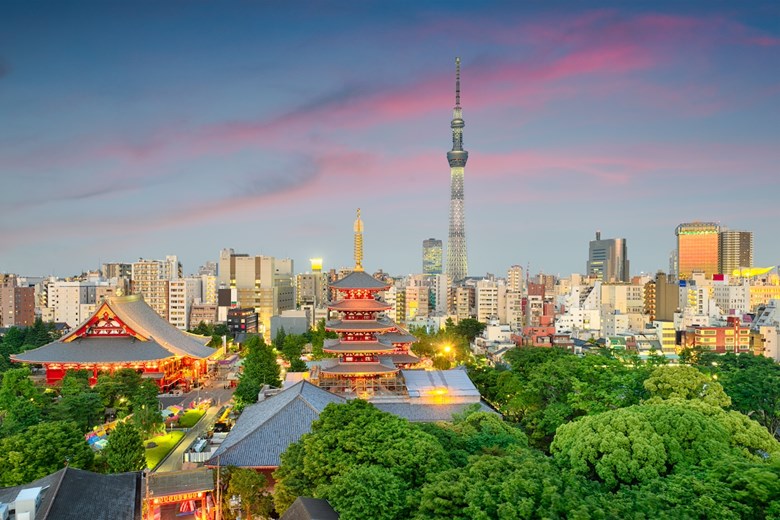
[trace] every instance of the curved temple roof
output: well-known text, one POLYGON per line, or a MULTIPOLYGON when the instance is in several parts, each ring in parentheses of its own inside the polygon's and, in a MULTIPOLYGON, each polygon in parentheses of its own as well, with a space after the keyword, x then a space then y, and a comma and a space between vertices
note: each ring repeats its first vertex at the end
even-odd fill
POLYGON ((186 334, 167 322, 145 303, 141 295, 110 297, 100 304, 92 316, 78 327, 58 340, 38 348, 27 351, 11 357, 13 361, 35 363, 119 363, 153 361, 176 356, 205 359, 213 355, 219 351, 205 345, 209 338, 186 334), (116 335, 89 335, 84 326, 108 311, 114 314, 117 320, 133 331, 133 335, 120 334, 116 335))

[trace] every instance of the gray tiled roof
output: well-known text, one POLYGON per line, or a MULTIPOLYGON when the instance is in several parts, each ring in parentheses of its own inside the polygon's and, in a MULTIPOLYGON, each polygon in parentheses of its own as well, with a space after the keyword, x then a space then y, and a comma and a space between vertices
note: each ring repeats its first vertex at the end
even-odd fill
POLYGON ((416 337, 404 331, 398 331, 396 332, 388 332, 377 336, 378 341, 388 344, 397 343, 409 343, 414 342, 418 339, 416 337))
MULTIPOLYGON (((452 421, 453 414, 463 413, 465 409, 473 405, 475 403, 441 404, 423 404, 401 403, 382 403, 373 403, 378 409, 406 419, 412 422, 425 422, 452 421)), ((497 413, 484 403, 480 401, 480 411, 484 411, 492 413, 497 413)))
POLYGON ((185 333, 169 323, 154 311, 149 305, 145 303, 140 295, 130 295, 132 296, 112 297, 107 300, 108 304, 120 318, 137 331, 148 334, 161 345, 168 350, 180 356, 186 356, 198 359, 204 359, 214 354, 215 350, 205 345, 211 338, 201 337, 185 333))
POLYGON ((213 470, 205 468, 200 469, 157 473, 149 473, 148 490, 150 497, 202 491, 211 491, 214 487, 213 470))
POLYGON ((130 337, 87 337, 66 343, 58 341, 12 356, 15 361, 32 363, 55 362, 65 363, 122 362, 140 362, 161 360, 171 357, 172 353, 164 348, 155 341, 140 341, 130 337))
POLYGON ((119 519, 140 520, 141 512, 140 474, 137 472, 113 474, 100 474, 68 467, 57 472, 25 485, 0 489, 0 502, 8 503, 13 502, 20 490, 33 487, 46 487, 40 506, 36 511, 35 520, 114 520, 119 519))
POLYGON ((207 462, 207 465, 216 466, 218 456, 220 466, 233 465, 240 467, 279 467, 280 457, 290 444, 298 441, 303 434, 311 431, 311 424, 329 403, 344 403, 345 399, 315 386, 307 381, 302 381, 274 396, 250 406, 244 410, 233 428, 218 449, 207 462))
POLYGON ((390 353, 386 355, 391 358, 394 364, 415 364, 420 362, 420 358, 411 353, 390 353))
POLYGON ((354 271, 340 280, 330 284, 330 287, 338 289, 376 289, 380 290, 388 288, 389 284, 380 281, 363 271, 354 271))
POLYGON ((304 497, 298 497, 282 516, 280 520, 338 520, 339 516, 326 500, 304 497))

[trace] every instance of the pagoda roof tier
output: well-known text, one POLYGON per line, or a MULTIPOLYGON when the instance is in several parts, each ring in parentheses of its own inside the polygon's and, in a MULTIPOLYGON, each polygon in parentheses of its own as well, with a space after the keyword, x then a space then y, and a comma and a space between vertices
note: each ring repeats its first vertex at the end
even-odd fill
POLYGON ((347 299, 327 304, 329 309, 339 311, 383 311, 391 308, 392 306, 384 302, 372 298, 370 299, 347 299))
POLYGON ((332 320, 326 323, 326 330, 338 332, 366 332, 377 331, 377 332, 393 330, 396 326, 391 320, 378 319, 380 320, 332 320))
POLYGON ((345 362, 339 363, 333 366, 321 369, 321 373, 332 375, 362 375, 385 374, 395 373, 400 370, 395 367, 388 360, 387 364, 380 362, 345 362))
POLYGON ((338 339, 329 339, 324 342, 323 351, 333 353, 388 353, 393 350, 394 346, 385 344, 375 341, 348 341, 343 342, 338 339))
POLYGON ((380 291, 388 289, 390 285, 377 279, 363 271, 353 271, 353 272, 341 279, 330 284, 330 287, 340 290, 363 289, 374 291, 380 291))
POLYGON ((385 355, 390 357, 394 364, 416 364, 420 362, 420 358, 411 353, 389 353, 385 355))
POLYGON ((99 337, 88 337, 74 340, 70 342, 56 341, 35 349, 11 356, 15 362, 38 363, 124 363, 158 361, 173 357, 172 353, 153 340, 145 341, 139 341, 132 337, 103 338, 99 337))
POLYGON ((416 337, 402 330, 398 331, 393 331, 382 334, 377 337, 378 341, 386 344, 403 343, 411 343, 416 341, 418 339, 416 337))

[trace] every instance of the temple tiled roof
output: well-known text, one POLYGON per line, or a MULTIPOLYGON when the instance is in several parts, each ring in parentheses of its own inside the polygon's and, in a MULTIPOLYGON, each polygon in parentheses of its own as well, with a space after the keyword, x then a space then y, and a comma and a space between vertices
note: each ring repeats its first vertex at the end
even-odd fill
POLYGON ((290 444, 298 441, 303 434, 311 431, 311 424, 329 403, 345 403, 345 399, 320 388, 306 381, 301 381, 276 395, 245 408, 235 425, 219 447, 206 464, 215 467, 219 456, 219 465, 224 466, 232 465, 240 467, 279 467, 280 457, 290 444))
POLYGON ((212 338, 202 337, 184 333, 157 314, 149 305, 145 303, 140 294, 108 298, 107 302, 117 315, 137 331, 150 336, 162 346, 177 355, 191 357, 197 359, 206 359, 215 353, 215 349, 205 346, 212 338))
POLYGON ((346 299, 334 302, 328 304, 328 308, 338 311, 383 311, 391 308, 391 305, 381 301, 371 298, 367 298, 365 299, 346 299))
POLYGON ((380 290, 384 290, 390 287, 389 284, 380 281, 363 271, 354 271, 342 279, 330 284, 330 288, 335 288, 340 290, 359 289, 380 290))
POLYGON ((392 331, 377 336, 377 340, 383 343, 389 344, 398 343, 411 343, 416 341, 418 339, 416 337, 404 331, 392 331))
POLYGON ((66 343, 59 340, 35 349, 11 356, 14 361, 32 363, 95 363, 146 362, 163 360, 171 357, 172 353, 164 348, 155 341, 140 341, 130 337, 85 337, 66 343))
POLYGON ((111 474, 100 474, 73 468, 67 467, 54 473, 25 485, 0 489, 0 503, 13 503, 20 490, 38 487, 44 488, 41 502, 36 511, 35 520, 113 520, 118 519, 141 520, 141 481, 139 472, 111 474))
POLYGON ((356 375, 385 374, 394 373, 400 370, 393 365, 392 360, 384 359, 378 362, 344 362, 328 367, 322 367, 321 371, 326 374, 337 375, 356 375))
POLYGON ((357 332, 372 331, 385 331, 394 329, 396 326, 392 321, 385 319, 379 320, 331 320, 326 323, 326 329, 338 332, 348 332, 353 331, 357 332))
POLYGON ((394 346, 374 341, 345 341, 343 342, 338 339, 327 339, 324 343, 323 350, 327 352, 338 353, 348 353, 352 352, 359 353, 388 353, 393 350, 394 346))
POLYGON ((280 520, 338 520, 339 516, 326 500, 306 497, 298 497, 281 517, 280 520))
POLYGON ((201 468, 200 469, 179 471, 152 473, 149 474, 148 489, 149 497, 158 497, 186 493, 204 491, 210 491, 214 489, 214 476, 211 469, 201 468))
POLYGON ((412 353, 391 353, 384 354, 388 357, 391 358, 394 364, 416 364, 420 362, 420 359, 412 353))
POLYGON ((110 363, 155 361, 177 356, 205 359, 215 354, 216 350, 205 345, 211 338, 184 333, 159 316, 150 306, 145 303, 141 295, 111 297, 99 305, 94 313, 78 327, 58 340, 38 348, 21 353, 12 357, 13 361, 35 363, 110 363), (137 338, 125 335, 82 336, 84 327, 96 316, 105 311, 104 306, 108 308, 119 320, 136 333, 137 338))

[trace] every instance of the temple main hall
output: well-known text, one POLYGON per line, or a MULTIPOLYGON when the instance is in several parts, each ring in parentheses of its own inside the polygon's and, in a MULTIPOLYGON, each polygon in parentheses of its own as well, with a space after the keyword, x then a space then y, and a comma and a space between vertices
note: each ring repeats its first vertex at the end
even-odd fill
POLYGON ((61 338, 44 346, 11 356, 13 362, 44 365, 46 373, 46 383, 55 384, 63 378, 68 370, 86 369, 92 373, 89 383, 96 384, 99 373, 111 373, 119 369, 133 369, 156 382, 163 393, 178 386, 186 390, 207 370, 207 359, 217 356, 219 351, 205 345, 211 338, 189 334, 181 331, 160 317, 144 300, 141 294, 110 297, 100 303, 91 317, 75 329, 61 338))

